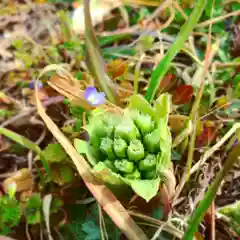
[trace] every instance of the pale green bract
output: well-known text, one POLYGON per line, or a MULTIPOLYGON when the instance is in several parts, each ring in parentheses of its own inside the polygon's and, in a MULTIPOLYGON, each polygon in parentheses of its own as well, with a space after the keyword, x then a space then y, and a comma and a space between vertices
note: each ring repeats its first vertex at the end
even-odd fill
MULTIPOLYGON (((92 172, 99 178, 108 185, 119 187, 122 186, 130 187, 136 194, 144 199, 148 202, 157 194, 160 184, 163 180, 161 177, 163 172, 168 169, 171 163, 171 145, 172 141, 170 131, 168 125, 168 117, 170 110, 170 95, 167 93, 163 93, 156 101, 153 107, 140 95, 133 95, 130 99, 129 105, 124 111, 123 116, 112 115, 104 112, 100 109, 93 110, 88 124, 85 128, 89 135, 91 141, 87 142, 79 139, 74 139, 74 145, 78 152, 85 155, 92 166, 92 172), (144 173, 147 177, 146 171, 141 173, 141 179, 130 179, 128 175, 120 171, 115 172, 109 168, 103 163, 106 159, 98 146, 100 141, 106 137, 114 139, 115 127, 120 125, 122 121, 132 121, 131 114, 134 110, 142 114, 149 115, 154 122, 154 130, 160 131, 159 132, 160 151, 154 153, 157 160, 157 165, 150 171, 156 172, 155 177, 150 179, 144 178, 144 173), (90 144, 94 139, 94 153, 91 149, 90 144), (101 132, 97 128, 100 126, 102 131, 98 138, 95 133, 101 132), (108 124, 110 120, 112 124, 108 124)), ((142 136, 131 124, 129 126, 130 138, 139 139, 136 141, 141 141, 142 136), (137 132, 134 134, 135 129, 137 132)), ((125 160, 134 162, 135 167, 133 171, 139 171, 138 165, 140 161, 136 159, 135 161, 131 158, 125 160)), ((125 138, 125 140, 130 147, 132 139, 125 138)), ((145 158, 148 153, 145 147, 145 158)), ((116 156, 116 159, 111 161, 121 160, 116 156)), ((120 136, 126 136, 123 128, 123 135, 120 136)), ((119 139, 119 134, 117 136, 119 139)))

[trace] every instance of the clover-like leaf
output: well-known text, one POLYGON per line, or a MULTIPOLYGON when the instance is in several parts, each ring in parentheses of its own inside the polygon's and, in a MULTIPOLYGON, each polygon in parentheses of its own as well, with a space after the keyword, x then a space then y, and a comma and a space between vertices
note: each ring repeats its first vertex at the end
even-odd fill
POLYGON ((57 144, 48 144, 48 146, 43 150, 42 154, 47 161, 50 162, 54 163, 55 162, 61 162, 67 159, 67 155, 66 153, 60 144, 56 143, 57 144))

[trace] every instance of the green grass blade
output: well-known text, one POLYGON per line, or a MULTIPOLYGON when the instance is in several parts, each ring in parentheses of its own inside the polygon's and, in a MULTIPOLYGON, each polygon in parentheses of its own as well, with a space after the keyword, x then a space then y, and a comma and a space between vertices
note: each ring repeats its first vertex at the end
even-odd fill
POLYGON ((160 62, 154 71, 153 71, 148 89, 145 97, 148 101, 152 101, 158 88, 160 85, 162 79, 169 69, 172 61, 179 51, 184 47, 184 43, 188 38, 191 33, 199 20, 205 8, 207 1, 208 0, 198 0, 192 13, 189 18, 181 28, 181 29, 177 37, 175 42, 172 44, 167 53, 160 62))
POLYGON ((190 240, 194 239, 193 237, 206 212, 210 206, 215 197, 217 193, 217 191, 223 179, 231 168, 232 168, 234 164, 238 159, 240 155, 240 143, 236 145, 235 145, 231 152, 228 154, 228 158, 220 172, 219 171, 215 179, 209 188, 203 199, 200 203, 198 207, 195 211, 190 219, 189 223, 188 228, 184 235, 183 240, 190 240))
POLYGON ((20 135, 12 131, 5 128, 0 127, 0 134, 1 134, 7 137, 13 141, 18 143, 26 148, 31 150, 33 151, 41 157, 41 159, 43 166, 48 174, 50 174, 50 170, 48 165, 45 159, 42 155, 42 152, 40 147, 36 144, 23 136, 20 135))
POLYGON ((85 30, 86 52, 86 62, 91 73, 95 80, 100 87, 105 93, 109 101, 115 104, 120 105, 120 102, 115 91, 113 87, 114 85, 112 81, 109 77, 105 71, 105 69, 104 60, 101 54, 100 47, 93 28, 91 19, 90 12, 89 0, 84 0, 84 4, 85 26, 85 30))
POLYGON ((22 136, 5 128, 0 128, 0 134, 1 134, 20 144, 25 147, 35 152, 39 155, 41 154, 41 150, 40 147, 33 142, 22 136))

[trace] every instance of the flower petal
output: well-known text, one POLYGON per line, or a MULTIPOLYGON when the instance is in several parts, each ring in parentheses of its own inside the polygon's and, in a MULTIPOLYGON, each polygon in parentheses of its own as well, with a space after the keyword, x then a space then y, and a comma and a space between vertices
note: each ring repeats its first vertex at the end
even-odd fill
POLYGON ((103 92, 97 92, 96 88, 92 87, 88 87, 85 91, 85 97, 89 104, 94 105, 92 106, 96 106, 104 103, 105 99, 105 93, 103 92))
POLYGON ((90 86, 86 88, 85 93, 85 97, 87 100, 90 96, 91 95, 97 93, 97 91, 95 87, 90 86))
MULTIPOLYGON (((34 80, 32 80, 29 84, 28 86, 30 89, 34 89, 34 80)), ((42 88, 43 87, 43 83, 39 80, 37 82, 38 88, 42 88)))

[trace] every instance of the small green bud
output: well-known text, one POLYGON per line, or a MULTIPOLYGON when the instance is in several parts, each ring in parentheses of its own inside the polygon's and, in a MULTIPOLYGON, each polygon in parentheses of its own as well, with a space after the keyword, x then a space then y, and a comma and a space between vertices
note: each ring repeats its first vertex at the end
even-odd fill
POLYGON ((100 146, 100 150, 110 159, 115 159, 115 156, 113 152, 113 140, 107 137, 103 138, 102 138, 100 146))
POLYGON ((131 162, 125 159, 121 159, 123 160, 115 160, 114 162, 114 166, 120 171, 124 173, 129 173, 133 172, 134 168, 134 166, 133 162, 131 162))
POLYGON ((159 129, 155 129, 153 132, 149 133, 148 134, 144 136, 144 140, 143 141, 146 149, 151 153, 156 153, 160 151, 160 136, 159 131, 160 131, 159 129))
POLYGON ((155 155, 151 154, 148 154, 144 159, 139 162, 139 169, 142 171, 146 171, 153 170, 154 167, 156 167, 156 159, 155 155))
POLYGON ((135 122, 136 126, 140 129, 142 135, 144 135, 151 132, 153 130, 154 126, 154 122, 152 120, 151 116, 144 114, 140 114, 139 112, 135 118, 135 122))
POLYGON ((146 179, 155 179, 156 177, 156 170, 151 170, 153 171, 147 171, 143 172, 143 177, 146 179))
POLYGON ((134 172, 127 174, 124 175, 124 177, 132 180, 136 180, 141 178, 141 173, 136 169, 134 172))
POLYGON ((127 142, 132 141, 130 140, 137 139, 140 135, 140 134, 137 128, 133 122, 132 120, 123 120, 120 124, 116 126, 115 131, 115 138, 121 138, 125 140, 127 142))
POLYGON ((126 154, 127 144, 123 139, 119 138, 117 139, 115 139, 113 144, 114 152, 117 157, 122 158, 126 157, 126 154))
POLYGON ((140 140, 139 140, 135 139, 137 140, 132 140, 130 143, 130 144, 127 149, 127 153, 129 160, 134 161, 138 161, 142 159, 143 157, 144 159, 144 149, 143 145, 140 140))
POLYGON ((114 165, 113 161, 112 161, 108 159, 107 159, 102 162, 110 169, 114 172, 117 172, 117 170, 114 165))

